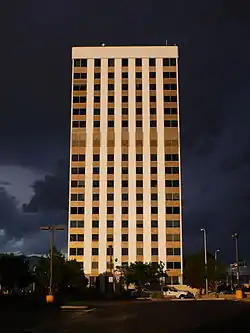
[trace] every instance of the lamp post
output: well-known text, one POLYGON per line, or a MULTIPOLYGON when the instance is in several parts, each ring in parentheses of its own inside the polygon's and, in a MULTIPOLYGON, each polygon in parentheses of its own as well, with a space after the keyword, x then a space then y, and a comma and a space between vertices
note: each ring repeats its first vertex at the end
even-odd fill
POLYGON ((55 231, 60 231, 64 230, 64 226, 47 225, 49 226, 44 226, 40 227, 41 230, 50 231, 51 233, 51 239, 50 258, 50 271, 49 290, 49 295, 48 302, 53 302, 53 257, 54 241, 54 237, 55 231))
POLYGON ((240 282, 240 278, 239 263, 239 248, 238 243, 239 235, 238 233, 234 233, 232 236, 232 239, 235 239, 235 252, 236 258, 237 274, 236 278, 237 280, 237 286, 239 287, 240 282))
POLYGON ((208 289, 208 285, 207 268, 207 238, 206 229, 202 228, 204 229, 201 229, 201 231, 203 234, 204 250, 204 256, 205 272, 205 292, 207 295, 208 289))
POLYGON ((215 261, 217 262, 218 258, 218 254, 220 251, 220 249, 217 249, 214 254, 215 261))
POLYGON ((214 254, 215 262, 215 279, 216 277, 215 283, 215 287, 217 293, 218 286, 218 282, 217 269, 218 254, 220 251, 220 249, 217 249, 214 254))

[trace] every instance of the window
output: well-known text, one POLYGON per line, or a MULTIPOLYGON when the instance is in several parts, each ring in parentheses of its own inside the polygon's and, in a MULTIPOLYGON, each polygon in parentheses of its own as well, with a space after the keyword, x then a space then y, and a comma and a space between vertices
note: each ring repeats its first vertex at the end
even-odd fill
POLYGON ((107 187, 112 188, 114 187, 114 181, 112 180, 108 180, 107 183, 107 187))
POLYGON ((137 193, 136 196, 136 200, 139 201, 143 201, 143 193, 137 193))
POLYGON ((137 248, 136 252, 137 256, 143 256, 143 248, 137 248))
POLYGON ((94 154, 93 157, 93 161, 99 161, 100 159, 100 155, 98 154, 94 154))
POLYGON ((171 242, 180 241, 180 235, 178 234, 167 234, 166 236, 166 240, 167 242, 171 242))
POLYGON ((107 234, 107 242, 112 242, 113 240, 113 234, 107 234))
POLYGON ((122 115, 128 115, 128 108, 122 108, 122 115))
POLYGON ((166 220, 166 227, 169 228, 180 228, 180 221, 178 220, 166 220))
POLYGON ((156 89, 156 84, 150 84, 150 85, 149 89, 153 91, 157 90, 156 89))
POLYGON ((179 154, 165 154, 165 161, 178 161, 179 160, 178 155, 179 154))
POLYGON ((149 61, 149 66, 152 67, 156 66, 156 59, 154 58, 150 58, 149 61))
POLYGON ((136 58, 135 61, 135 65, 139 67, 143 66, 142 65, 142 59, 140 58, 136 58))
POLYGON ((128 181, 126 180, 122 180, 122 187, 128 187, 128 181))
POLYGON ((158 228, 158 221, 156 220, 151 220, 151 228, 158 228))
POLYGON ((99 221, 97 220, 93 220, 92 223, 92 228, 99 228, 99 221))
POLYGON ((122 103, 128 103, 128 96, 122 96, 122 103))
POLYGON ((73 108, 73 115, 86 115, 86 109, 84 108, 73 108))
POLYGON ((143 234, 137 234, 136 236, 136 240, 139 242, 143 242, 143 234))
POLYGON ((151 241, 153 242, 157 242, 158 240, 158 234, 151 234, 151 241))
POLYGON ((95 80, 96 79, 100 79, 101 77, 101 73, 99 72, 95 72, 94 75, 95 80))
POLYGON ((79 242, 77 241, 82 242, 84 241, 84 234, 70 234, 70 241, 73 242, 79 242))
POLYGON ((155 95, 151 95, 150 98, 150 102, 155 103, 156 101, 156 96, 155 95))
POLYGON ((74 84, 73 86, 73 90, 76 91, 86 91, 87 89, 87 85, 85 84, 79 84, 81 85, 77 84, 74 84))
POLYGON ((163 72, 163 78, 176 78, 176 72, 163 72))
POLYGON ((143 187, 143 180, 136 180, 136 187, 143 187))
POLYGON ((86 103, 86 96, 73 96, 73 103, 86 103))
POLYGON ((84 194, 71 194, 71 201, 84 201, 84 194))
POLYGON ((99 167, 93 167, 93 174, 99 174, 99 167))
POLYGON ((164 127, 178 127, 178 121, 176 120, 164 120, 164 127))
POLYGON ((136 154, 136 161, 143 161, 143 154, 136 154))
POLYGON ((122 78, 128 78, 128 72, 122 72, 122 78))
POLYGON ((128 234, 122 234, 122 242, 128 242, 128 234))
POLYGON ((136 86, 136 90, 142 90, 142 84, 137 83, 136 86))
POLYGON ((99 207, 92 207, 92 214, 99 214, 99 207))
POLYGON ((122 196, 122 201, 128 201, 128 193, 123 193, 122 196))
POLYGON ((158 194, 156 193, 151 193, 151 201, 157 201, 158 199, 158 194))
POLYGON ((157 180, 151 180, 151 187, 157 187, 157 180))
POLYGON ((137 222, 136 220, 136 228, 142 229, 143 227, 143 221, 142 220, 138 220, 137 222))
POLYGON ((123 58, 122 61, 122 67, 128 67, 128 59, 127 58, 123 58))
POLYGON ((99 241, 99 234, 92 234, 92 241, 99 241))
POLYGON ((98 248, 92 248, 92 256, 98 256, 99 250, 98 248))
POLYGON ((85 155, 83 154, 72 154, 72 161, 85 161, 85 155))
POLYGON ((115 77, 115 73, 113 72, 109 72, 108 74, 108 78, 111 79, 115 77))
POLYGON ((84 228, 84 221, 77 221, 73 220, 71 221, 70 222, 70 227, 73 228, 84 228))
POLYGON ((128 127, 128 121, 126 120, 122 120, 122 127, 128 127))
POLYGON ((128 84, 122 84, 122 90, 123 90, 127 91, 128 89, 128 84))
POLYGON ((151 207, 151 214, 158 214, 158 207, 151 207))
POLYGON ((179 174, 179 167, 165 167, 165 174, 179 174))
POLYGON ((143 214, 143 207, 136 207, 136 214, 139 214, 137 215, 142 214, 143 214))
POLYGON ((114 174, 114 167, 108 167, 107 170, 107 174, 114 174))
POLYGON ((114 227, 114 223, 113 220, 107 220, 107 228, 113 228, 114 227))
POLYGON ((99 201, 99 195, 100 194, 94 193, 92 197, 93 197, 93 201, 99 201))
POLYGON ((149 76, 151 78, 156 78, 156 72, 154 72, 150 71, 149 76))
POLYGON ((170 96, 166 95, 165 97, 164 95, 164 102, 168 103, 173 102, 177 102, 177 96, 170 96))
POLYGON ((114 89, 114 84, 108 84, 108 89, 109 91, 113 91, 114 89))
POLYGON ((136 174, 143 174, 143 167, 136 167, 136 174))
POLYGON ((176 59, 174 58, 164 58, 163 61, 163 66, 176 66, 176 59))
POLYGON ((176 90, 177 88, 177 84, 164 84, 163 87, 164 90, 176 90))
POLYGON ((111 246, 110 245, 107 249, 107 256, 109 256, 113 255, 113 247, 111 246))
POLYGON ((151 161, 157 161, 157 154, 151 154, 151 161))
POLYGON ((77 214, 76 215, 78 214, 80 215, 84 214, 84 207, 71 207, 71 214, 73 215, 77 214))
POLYGON ((112 115, 110 116, 114 115, 114 108, 108 108, 108 115, 112 115))
POLYGON ((87 67, 87 59, 74 59, 74 67, 87 67))
POLYGON ((114 194, 112 193, 108 193, 107 196, 107 201, 114 201, 114 194))
POLYGON ((108 67, 114 67, 115 63, 115 59, 111 58, 112 59, 108 59, 108 67))
POLYGON ((107 214, 113 214, 114 212, 114 207, 107 207, 107 214))
POLYGON ((137 120, 136 123, 136 127, 142 127, 142 121, 141 120, 137 120))
POLYGON ((166 214, 180 214, 180 207, 166 207, 166 214))
POLYGON ((156 120, 150 120, 150 127, 152 128, 157 126, 157 124, 156 120))
POLYGON ((85 174, 85 168, 83 167, 74 167, 72 168, 71 169, 71 173, 74 174, 85 174))
POLYGON ((128 207, 122 207, 122 214, 128 214, 128 207))
POLYGON ((122 256, 128 256, 128 248, 122 248, 122 256))
POLYGON ((142 108, 136 108, 136 115, 142 115, 142 108))
POLYGON ((152 256, 157 256, 158 254, 158 248, 152 248, 151 251, 152 256))
POLYGON ((181 249, 179 248, 168 248, 166 249, 166 253, 168 256, 172 256, 174 255, 178 256, 181 255, 181 249))
POLYGON ((114 96, 110 95, 108 97, 108 103, 114 103, 114 96))
POLYGON ((92 268, 93 270, 97 270, 98 268, 98 262, 92 262, 92 268))
POLYGON ((157 174, 157 167, 151 167, 151 174, 157 174))
POLYGON ((108 127, 113 128, 114 126, 114 121, 109 120, 108 123, 108 127))
POLYGON ((101 59, 94 59, 94 66, 96 67, 100 67, 101 65, 101 59))
POLYGON ((179 201, 179 193, 166 193, 166 200, 169 201, 179 201))
POLYGON ((166 264, 166 268, 169 269, 180 269, 181 267, 181 263, 179 262, 167 262, 166 264))
POLYGON ((70 255, 73 256, 82 256, 84 253, 84 248, 70 248, 70 255))
POLYGON ((142 96, 136 96, 136 101, 137 103, 141 103, 142 101, 142 96))
POLYGON ((72 181, 71 182, 71 187, 74 188, 80 188, 85 187, 85 182, 81 180, 76 181, 74 180, 72 181))
POLYGON ((122 161, 128 161, 128 154, 122 154, 122 161))
POLYGON ((94 96, 94 103, 100 103, 100 96, 94 96))
POLYGON ((107 156, 107 160, 110 161, 114 161, 114 154, 108 154, 107 156))
POLYGON ((155 115, 156 113, 156 108, 150 108, 150 113, 151 115, 155 115))
POLYGON ((142 78, 142 72, 136 72, 136 78, 142 78))
POLYGON ((85 128, 86 126, 86 121, 73 121, 72 126, 74 128, 85 128))
POLYGON ((165 187, 179 187, 179 180, 165 180, 165 187))
POLYGON ((122 228, 128 228, 128 220, 122 220, 122 228))

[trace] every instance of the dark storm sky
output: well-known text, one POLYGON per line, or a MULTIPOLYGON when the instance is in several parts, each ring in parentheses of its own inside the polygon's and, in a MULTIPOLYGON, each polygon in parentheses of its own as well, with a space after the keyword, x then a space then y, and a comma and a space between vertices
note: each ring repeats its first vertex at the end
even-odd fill
MULTIPOLYGON (((50 223, 66 224, 69 139, 71 68, 71 47, 77 45, 99 45, 103 40, 107 45, 165 44, 165 39, 170 44, 178 44, 180 48, 180 99, 182 150, 184 246, 187 252, 198 250, 202 247, 200 228, 205 227, 208 233, 208 246, 211 251, 221 248, 221 256, 229 261, 234 259, 234 245, 231 239, 232 232, 239 231, 241 258, 250 258, 249 240, 250 224, 250 184, 249 180, 250 156, 249 126, 250 56, 249 36, 250 32, 250 1, 212 0, 174 0, 113 1, 93 0, 6 1, 2 0, 0 6, 0 127, 0 251, 23 251, 30 253, 45 251, 48 247, 48 235, 39 231, 39 225, 50 223)), ((66 245, 66 233, 57 233, 57 246, 63 249, 66 245)))

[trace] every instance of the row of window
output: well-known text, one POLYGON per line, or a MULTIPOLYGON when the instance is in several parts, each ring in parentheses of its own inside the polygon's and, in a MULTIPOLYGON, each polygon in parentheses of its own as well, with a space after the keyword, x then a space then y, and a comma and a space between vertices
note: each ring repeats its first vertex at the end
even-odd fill
MULTIPOLYGON (((166 193, 165 196, 167 201, 178 201, 179 199, 179 193, 166 193)), ((85 199, 84 194, 71 194, 71 201, 85 201, 85 199)), ((99 193, 93 193, 92 197, 92 201, 99 201, 100 197, 99 193)), ((128 201, 129 197, 129 194, 127 193, 122 193, 121 198, 122 201, 128 201)), ((158 193, 151 193, 151 201, 157 201, 158 199, 158 193)), ((114 193, 108 193, 107 196, 107 201, 114 201, 114 193)), ((143 201, 143 193, 137 193, 136 196, 136 201, 143 201)))
MULTIPOLYGON (((87 96, 73 96, 73 103, 86 103, 87 101, 87 96)), ((177 102, 177 96, 175 95, 172 96, 168 95, 164 95, 163 98, 164 102, 167 103, 173 102, 177 102)), ((136 97, 135 95, 135 102, 137 103, 141 103, 143 102, 143 98, 141 95, 137 95, 136 97)), ((115 103, 115 97, 114 95, 110 95, 109 94, 107 103, 115 103)), ((121 99, 121 102, 124 103, 128 103, 129 101, 129 96, 127 95, 123 95, 121 99)), ((101 101, 101 97, 99 96, 94 96, 93 100, 95 104, 100 103, 101 101)), ((149 97, 151 103, 156 103, 157 100, 156 95, 150 95, 150 99, 149 97)))
MULTIPOLYGON (((76 161, 74 162, 81 161, 79 162, 85 161, 85 154, 72 154, 72 161, 76 161)), ((165 161, 178 161, 178 154, 165 154, 165 161)), ((179 173, 179 169, 178 167, 174 167, 170 169, 167 169, 166 173, 179 173)), ((100 161, 100 154, 94 154, 93 157, 93 161, 96 162, 100 161)), ((114 154, 108 154, 107 157, 107 161, 111 162, 114 161, 114 154)), ((136 161, 143 161, 143 154, 136 154, 136 161)), ((122 154, 122 161, 127 162, 129 158, 129 155, 127 154, 122 154)), ((157 154, 151 154, 150 157, 151 161, 157 161, 157 154)))
MULTIPOLYGON (((180 221, 178 220, 166 220, 166 228, 180 228, 180 221)), ((70 221, 70 228, 84 228, 84 221, 80 220, 74 220, 70 221)), ((128 228, 129 226, 129 221, 127 220, 122 220, 121 223, 122 228, 128 228)), ((107 228, 114 228, 114 221, 112 220, 107 220, 107 228)), ((99 228, 99 220, 93 220, 92 223, 92 228, 99 228)), ((151 223, 151 227, 154 228, 158 228, 158 221, 156 220, 152 220, 151 223)), ((143 221, 137 221, 136 224, 136 228, 143 228, 143 221)))
MULTIPOLYGON (((165 180, 165 187, 179 187, 179 180, 165 180)), ((85 185, 84 181, 74 180, 72 180, 71 183, 71 187, 74 188, 81 187, 85 187, 85 185)), ((115 186, 115 181, 113 180, 108 180, 107 183, 107 187, 110 188, 114 188, 115 186)), ((121 187, 125 188, 129 187, 129 181, 127 180, 122 180, 121 183, 121 187)), ((93 180, 92 185, 92 187, 97 188, 101 187, 100 186, 100 184, 99 180, 93 180)), ((142 188, 143 186, 143 180, 136 180, 136 187, 138 188, 142 188)), ((156 180, 151 180, 151 188, 154 188, 158 186, 158 181, 156 180)))
MULTIPOLYGON (((86 115, 86 108, 73 108, 73 115, 86 115)), ((177 115, 177 108, 164 108, 164 114, 167 115, 177 115)), ((107 114, 110 116, 114 115, 115 113, 115 109, 113 108, 108 108, 107 114)), ((97 115, 97 116, 101 114, 101 112, 100 108, 95 108, 93 111, 93 115, 97 115)), ((157 113, 157 112, 156 108, 151 108, 150 107, 149 112, 152 115, 156 115, 157 113)), ((129 109, 127 108, 122 108, 122 115, 128 115, 129 113, 129 109)), ((142 108, 136 108, 136 115, 142 115, 142 108)))
MULTIPOLYGON (((172 72, 168 71, 164 71, 163 74, 163 78, 176 78, 177 74, 176 71, 172 72)), ((87 72, 80 73, 76 72, 75 74, 74 72, 74 79, 78 80, 81 79, 87 79, 87 72)), ((108 72, 108 79, 114 79, 115 77, 115 72, 108 72)), ((154 71, 150 71, 149 74, 149 78, 156 78, 156 72, 154 71)), ((94 75, 94 79, 101 79, 101 73, 99 72, 95 72, 94 75)), ((129 75, 128 72, 122 72, 122 78, 124 79, 128 79, 129 75)), ((142 72, 136 72, 135 75, 136 79, 138 79, 142 78, 142 72)))
MULTIPOLYGON (((75 215, 80 214, 78 215, 84 214, 85 210, 85 207, 71 207, 70 212, 73 215, 75 215)), ((165 207, 166 214, 180 214, 180 207, 175 207, 167 206, 169 207, 165 207)), ((125 215, 127 215, 129 212, 129 207, 121 207, 121 213, 125 215)), ((106 213, 109 215, 112 214, 114 214, 114 207, 107 207, 106 213)), ((143 214, 143 207, 136 207, 136 214, 141 215, 143 214)), ((92 214, 99 214, 99 207, 92 207, 92 214)), ((151 214, 158 214, 158 207, 151 207, 151 214)))
MULTIPOLYGON (((83 120, 78 121, 74 120, 72 123, 72 127, 75 128, 86 128, 86 121, 81 121, 83 120)), ((164 127, 178 127, 178 121, 176 120, 164 120, 164 127)), ((101 122, 96 120, 94 120, 93 123, 93 127, 96 128, 100 128, 101 126, 101 122)), ((121 124, 123 128, 128 128, 129 124, 128 120, 122 120, 122 122, 121 124)), ((157 127, 157 121, 155 120, 150 120, 150 127, 152 128, 157 127)), ((143 127, 143 122, 140 120, 136 120, 136 127, 139 128, 143 127)), ((108 127, 112 127, 113 128, 115 124, 113 120, 109 120, 107 123, 108 127)))
MULTIPOLYGON (((179 167, 165 167, 165 174, 178 174, 179 172, 179 167)), ((71 170, 71 174, 85 174, 85 168, 83 167, 72 167, 71 170)), ((113 167, 107 167, 107 174, 114 174, 115 168, 113 167)), ((129 172, 129 168, 127 167, 122 167, 121 169, 121 173, 124 174, 128 174, 129 172)), ((93 167, 92 171, 94 175, 95 174, 99 174, 100 172, 100 168, 98 167, 93 167)), ((143 174, 143 167, 136 167, 136 174, 143 174)), ((158 172, 158 171, 157 167, 151 167, 151 174, 157 174, 158 172)))
MULTIPOLYGON (((74 84, 73 87, 73 91, 87 91, 87 84, 74 84)), ((164 83, 163 86, 163 90, 177 90, 177 84, 175 83, 167 83, 169 84, 164 83)), ((157 84, 151 84, 150 82, 149 86, 149 90, 152 91, 156 91, 157 86, 155 85, 157 84)), ((135 89, 140 91, 143 90, 143 85, 138 83, 135 85, 135 89)), ((108 87, 108 91, 114 91, 115 89, 115 85, 113 84, 108 84, 107 89, 108 87)), ((129 85, 127 84, 123 84, 122 83, 121 88, 124 91, 128 91, 129 89, 129 85)), ((101 89, 101 85, 99 84, 94 84, 94 91, 100 91, 101 89)))
MULTIPOLYGON (((83 58, 85 59, 74 59, 74 67, 87 67, 88 63, 88 58, 83 58)), ((162 61, 163 66, 176 66, 176 58, 163 58, 162 61)), ((128 67, 129 62, 129 58, 123 58, 122 57, 121 62, 122 67, 128 67)), ((108 61, 108 67, 114 67, 115 65, 115 60, 117 60, 117 58, 109 58, 108 61)), ((155 67, 156 65, 156 58, 149 58, 148 61, 150 67, 155 67)), ((96 67, 100 67, 101 65, 102 59, 98 58, 94 58, 94 66, 96 67)), ((142 58, 135 58, 135 66, 140 67, 142 66, 142 58)))

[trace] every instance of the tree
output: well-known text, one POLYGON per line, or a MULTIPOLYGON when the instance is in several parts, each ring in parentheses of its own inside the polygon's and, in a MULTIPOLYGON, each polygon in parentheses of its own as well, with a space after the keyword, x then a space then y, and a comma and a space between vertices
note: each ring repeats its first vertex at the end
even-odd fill
MULTIPOLYGON (((204 287, 205 276, 206 274, 205 270, 204 257, 204 252, 200 252, 188 256, 184 258, 184 283, 193 287, 200 289, 204 287)), ((221 263, 215 260, 213 254, 208 253, 207 257, 208 261, 207 268, 207 276, 210 289, 216 289, 218 282, 225 279, 226 275, 226 266, 221 263)))
MULTIPOLYGON (((82 289, 86 286, 86 279, 84 273, 81 269, 80 263, 74 260, 67 261, 65 257, 55 249, 53 251, 53 279, 52 283, 54 292, 62 291, 66 290, 71 287, 82 289)), ((49 286, 50 272, 50 254, 45 257, 41 257, 36 268, 36 277, 37 285, 44 291, 42 292, 47 292, 49 286)))
POLYGON ((10 291, 14 292, 18 290, 22 289, 26 287, 32 283, 32 275, 30 271, 29 261, 25 257, 20 255, 8 254, 2 254, 0 257, 0 283, 2 287, 10 291))
POLYGON ((134 262, 136 263, 131 263, 125 270, 124 275, 125 281, 127 285, 132 284, 134 284, 138 289, 140 291, 147 286, 151 286, 155 284, 159 284, 161 278, 165 277, 166 279, 167 275, 164 270, 164 264, 162 261, 160 264, 156 264, 139 262, 134 262))

